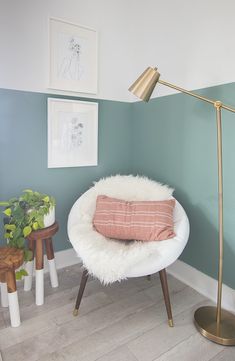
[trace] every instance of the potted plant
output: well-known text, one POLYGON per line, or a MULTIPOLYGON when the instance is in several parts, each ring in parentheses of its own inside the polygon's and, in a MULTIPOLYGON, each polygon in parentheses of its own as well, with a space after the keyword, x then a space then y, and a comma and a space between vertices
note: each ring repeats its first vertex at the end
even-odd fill
MULTIPOLYGON (((17 198, 12 198, 4 202, 0 202, 0 206, 5 207, 4 212, 4 226, 5 232, 4 236, 9 246, 24 249, 24 258, 26 262, 32 259, 32 252, 25 246, 25 238, 33 231, 51 226, 55 221, 55 199, 51 196, 27 189, 17 198)), ((18 279, 28 274, 25 270, 21 269, 16 275, 18 279)))

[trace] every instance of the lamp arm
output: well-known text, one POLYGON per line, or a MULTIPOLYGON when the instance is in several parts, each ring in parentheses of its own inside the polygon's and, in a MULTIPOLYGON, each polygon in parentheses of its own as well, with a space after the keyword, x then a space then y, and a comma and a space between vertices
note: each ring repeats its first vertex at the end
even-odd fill
MULTIPOLYGON (((162 83, 161 84, 179 91, 183 93, 187 94, 194 97, 211 104, 215 106, 216 108, 216 105, 217 101, 215 101, 197 94, 193 92, 189 91, 185 89, 172 84, 163 80, 159 79, 158 82, 158 83, 162 83)), ((220 107, 227 110, 235 113, 235 108, 229 107, 231 106, 224 105, 224 104, 220 102, 220 107)))

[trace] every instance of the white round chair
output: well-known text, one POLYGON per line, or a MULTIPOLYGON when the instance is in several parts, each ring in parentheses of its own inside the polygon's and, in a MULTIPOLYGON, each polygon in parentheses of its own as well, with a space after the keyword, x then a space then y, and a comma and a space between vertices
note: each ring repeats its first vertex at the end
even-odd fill
POLYGON ((149 276, 154 273, 159 272, 168 318, 169 325, 173 327, 173 322, 166 273, 166 268, 176 260, 181 254, 187 243, 189 235, 189 223, 188 218, 183 208, 177 200, 174 210, 173 216, 175 237, 167 240, 146 242, 133 241, 128 243, 118 240, 106 238, 95 230, 92 223, 96 205, 96 199, 98 195, 104 195, 128 201, 160 200, 164 200, 172 198, 173 189, 154 181, 144 177, 132 176, 122 176, 118 175, 102 179, 80 197, 74 204, 70 212, 68 220, 68 233, 70 241, 81 260, 83 264, 84 269, 74 311, 75 317, 78 313, 78 311, 89 274, 99 279, 102 283, 107 284, 132 277, 149 276))

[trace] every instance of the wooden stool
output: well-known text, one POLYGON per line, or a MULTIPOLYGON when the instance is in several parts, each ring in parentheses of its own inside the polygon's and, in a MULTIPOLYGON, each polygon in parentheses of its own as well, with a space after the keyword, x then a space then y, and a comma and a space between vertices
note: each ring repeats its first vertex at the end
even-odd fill
POLYGON ((31 290, 32 286, 33 267, 34 259, 34 254, 35 252, 36 270, 36 305, 42 305, 44 302, 44 266, 43 262, 44 256, 44 243, 45 241, 46 251, 49 267, 51 286, 54 287, 58 287, 58 280, 56 268, 55 263, 53 247, 52 238, 59 229, 58 223, 56 222, 49 227, 39 230, 31 232, 31 233, 27 238, 29 244, 29 248, 33 253, 33 257, 31 261, 27 262, 26 267, 28 274, 29 275, 25 277, 24 286, 25 291, 31 290))
POLYGON ((1 293, 1 304, 4 308, 9 306, 10 318, 12 327, 17 327, 21 324, 20 317, 19 306, 16 285, 15 270, 23 264, 24 258, 24 254, 23 250, 11 247, 0 247, 0 271, 1 293))

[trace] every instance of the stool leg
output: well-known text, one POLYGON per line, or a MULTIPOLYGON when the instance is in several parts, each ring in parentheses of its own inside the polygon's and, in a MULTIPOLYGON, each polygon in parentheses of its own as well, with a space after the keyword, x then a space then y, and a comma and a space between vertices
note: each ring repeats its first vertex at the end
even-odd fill
POLYGON ((8 307, 9 303, 8 302, 8 298, 7 289, 6 278, 5 274, 1 274, 0 277, 0 281, 1 297, 1 306, 4 307, 8 307))
POLYGON ((33 255, 32 256, 32 260, 28 261, 25 266, 25 268, 28 274, 24 279, 24 290, 27 291, 31 290, 32 288, 33 273, 34 263, 34 242, 33 240, 29 240, 28 243, 28 248, 32 251, 33 255))
POLYGON ((58 287, 58 278, 57 274, 53 248, 52 238, 45 239, 47 257, 49 266, 50 277, 51 285, 53 288, 58 287))
POLYGON ((41 239, 37 239, 36 242, 36 288, 36 305, 42 305, 44 302, 44 278, 43 259, 44 255, 43 254, 43 240, 41 239))
POLYGON ((162 289, 164 297, 166 307, 168 318, 168 323, 170 327, 173 327, 173 321, 171 307, 169 293, 167 279, 166 270, 164 269, 160 271, 159 272, 159 273, 162 289))
POLYGON ((21 324, 20 317, 20 313, 19 309, 18 296, 16 288, 16 284, 15 273, 14 271, 9 271, 6 273, 7 287, 8 293, 9 309, 11 324, 12 327, 17 327, 21 324))
POLYGON ((88 274, 87 270, 84 270, 83 272, 81 281, 78 294, 77 297, 75 307, 73 313, 74 316, 77 316, 78 314, 79 307, 81 302, 82 298, 85 288, 88 278, 89 275, 88 274))

